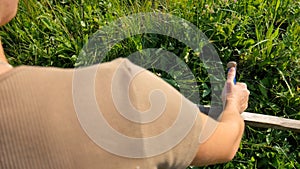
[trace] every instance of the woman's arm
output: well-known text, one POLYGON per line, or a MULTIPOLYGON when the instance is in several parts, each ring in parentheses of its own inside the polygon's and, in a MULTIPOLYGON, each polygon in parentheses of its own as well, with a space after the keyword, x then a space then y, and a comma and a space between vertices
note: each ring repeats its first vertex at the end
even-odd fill
MULTIPOLYGON (((223 163, 232 160, 235 155, 237 151, 243 134, 244 128, 244 122, 240 114, 247 108, 248 104, 249 91, 247 90, 247 86, 243 83, 238 83, 234 86, 233 79, 235 75, 235 70, 233 67, 228 74, 227 82, 226 82, 223 94, 224 94, 224 101, 226 101, 225 106, 220 122, 215 122, 217 127, 210 137, 204 142, 199 145, 198 151, 196 156, 193 161, 192 165, 202 166, 219 163, 223 163)), ((214 122, 211 118, 200 112, 200 114, 202 117, 204 125, 210 125, 214 122)))
MULTIPOLYGON (((212 135, 203 143, 199 145, 197 154, 193 161, 192 165, 203 166, 207 165, 227 162, 233 159, 238 149, 242 136, 244 128, 244 124, 243 119, 239 116, 235 115, 236 112, 231 112, 225 109, 223 116, 222 121, 217 124, 217 127, 212 135), (223 119, 227 119, 224 122, 223 119)), ((206 120, 210 117, 202 117, 202 119, 206 120)))

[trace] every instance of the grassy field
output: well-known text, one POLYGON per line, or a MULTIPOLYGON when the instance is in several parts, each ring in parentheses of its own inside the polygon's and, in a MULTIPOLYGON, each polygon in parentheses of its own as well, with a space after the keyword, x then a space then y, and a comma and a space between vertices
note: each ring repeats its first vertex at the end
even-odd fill
MULTIPOLYGON (((224 64, 231 60, 237 61, 239 66, 238 81, 246 82, 251 93, 248 111, 300 120, 300 0, 205 0, 201 1, 191 0, 181 0, 157 1, 153 4, 149 1, 127 0, 92 0, 88 1, 80 0, 28 0, 21 1, 18 15, 11 23, 0 29, 0 35, 10 63, 15 66, 23 64, 30 65, 51 66, 69 68, 74 67, 80 50, 92 34, 117 18, 134 13, 160 11, 183 18, 197 26, 209 39, 217 50, 221 59, 224 64)), ((232 162, 203 168, 285 168, 300 168, 300 135, 290 131, 254 128, 247 126, 245 132, 240 149, 232 162)), ((209 104, 210 96, 209 80, 202 65, 194 51, 177 40, 161 35, 146 34, 129 38, 116 45, 109 54, 109 58, 125 57, 136 51, 148 48, 161 48, 174 53, 181 59, 185 60, 196 76, 202 104, 209 104)), ((165 80, 176 87, 176 79, 164 75, 165 80)), ((198 167, 189 167, 195 169, 198 167)))

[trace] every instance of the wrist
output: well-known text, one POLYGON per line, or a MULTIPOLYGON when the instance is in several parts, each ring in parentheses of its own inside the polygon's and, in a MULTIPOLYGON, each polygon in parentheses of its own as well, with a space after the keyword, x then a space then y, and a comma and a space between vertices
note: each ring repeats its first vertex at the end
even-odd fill
POLYGON ((235 122, 239 122, 240 120, 244 121, 243 120, 240 114, 241 113, 239 108, 238 104, 232 101, 227 101, 223 110, 222 115, 220 121, 225 122, 231 122, 229 123, 235 122))
POLYGON ((224 103, 224 109, 222 110, 227 111, 239 114, 241 113, 239 108, 239 104, 233 99, 226 99, 226 101, 224 103))

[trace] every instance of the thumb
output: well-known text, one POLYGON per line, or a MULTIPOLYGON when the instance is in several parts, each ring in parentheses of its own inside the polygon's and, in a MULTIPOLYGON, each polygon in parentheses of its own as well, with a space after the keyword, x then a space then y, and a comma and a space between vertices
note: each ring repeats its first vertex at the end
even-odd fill
POLYGON ((234 79, 236 74, 236 70, 235 67, 231 67, 228 72, 226 84, 227 93, 228 91, 230 94, 231 90, 231 89, 234 84, 234 79))
POLYGON ((228 72, 227 78, 227 82, 230 82, 228 81, 232 82, 233 85, 234 83, 234 79, 236 75, 236 71, 235 67, 231 67, 228 72))

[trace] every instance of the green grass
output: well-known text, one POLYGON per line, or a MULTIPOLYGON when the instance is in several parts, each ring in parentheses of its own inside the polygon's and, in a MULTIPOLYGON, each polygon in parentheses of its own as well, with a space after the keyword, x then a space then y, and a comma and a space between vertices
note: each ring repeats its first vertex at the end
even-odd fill
MULTIPOLYGON (((208 0, 204 1, 182 0, 157 1, 153 6, 149 1, 142 2, 135 0, 92 0, 88 1, 62 0, 28 0, 27 2, 21 1, 18 15, 11 23, 0 29, 0 34, 10 63, 15 66, 23 64, 29 65, 52 66, 68 68, 73 67, 81 49, 91 35, 99 29, 118 18, 133 13, 141 12, 162 11, 183 18, 199 27, 206 35, 216 48, 223 63, 233 60, 238 61, 238 80, 246 82, 251 92, 249 107, 247 111, 278 116, 300 120, 300 4, 300 0, 239 0, 235 2, 231 0, 208 0)), ((245 132, 240 149, 233 161, 225 164, 210 166, 205 168, 300 168, 300 135, 290 131, 283 131, 272 129, 261 129, 247 126, 245 132)), ((146 34, 128 38, 114 47, 109 55, 109 59, 127 56, 133 52, 150 47, 162 48, 174 53, 184 60, 185 56, 189 58, 186 62, 192 70, 196 76, 202 104, 209 104, 210 95, 209 80, 201 62, 192 50, 177 40, 160 35, 146 34)), ((164 74, 163 77, 175 87, 177 83, 174 79, 164 74)))

